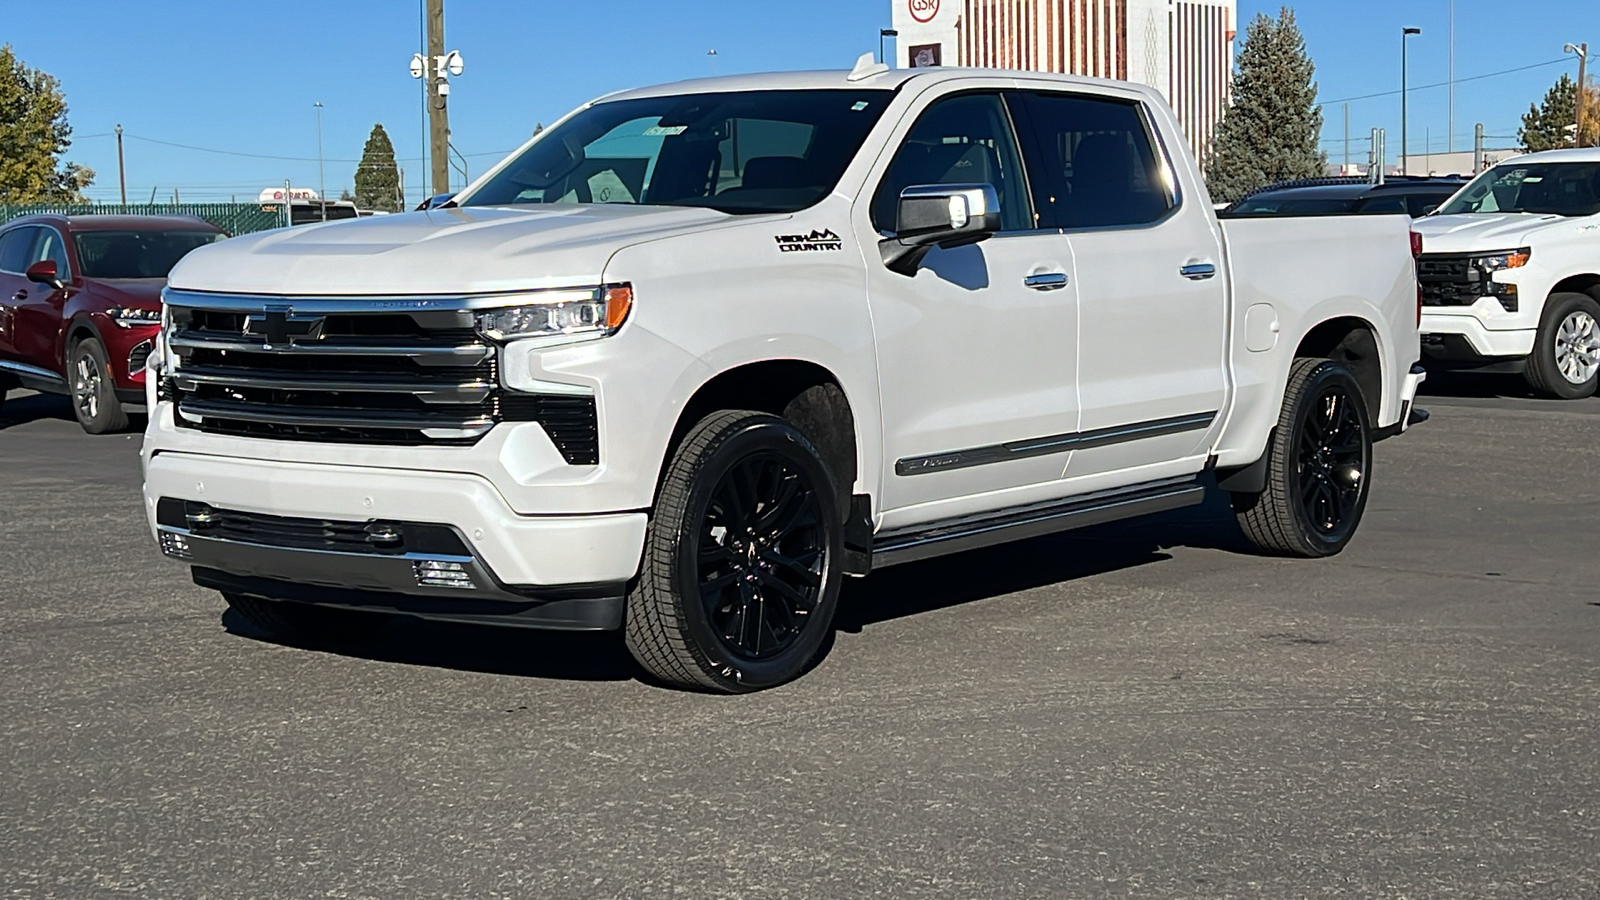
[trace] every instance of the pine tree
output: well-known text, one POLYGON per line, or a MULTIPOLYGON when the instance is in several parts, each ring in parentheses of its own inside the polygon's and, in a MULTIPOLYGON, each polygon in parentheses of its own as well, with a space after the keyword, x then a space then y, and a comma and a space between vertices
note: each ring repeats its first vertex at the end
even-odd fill
MULTIPOLYGON (((1573 147, 1577 92, 1576 82, 1567 74, 1563 74, 1558 81, 1546 94, 1542 104, 1530 105, 1530 111, 1522 117, 1523 125, 1519 132, 1519 138, 1525 151, 1532 152, 1573 147)), ((1580 146, 1600 146, 1600 92, 1591 83, 1586 92, 1584 136, 1580 146)))
POLYGON ((1323 121, 1321 107, 1316 102, 1315 68, 1290 8, 1283 7, 1277 20, 1259 13, 1247 29, 1232 82, 1232 96, 1206 158, 1206 182, 1215 202, 1233 202, 1248 192, 1274 182, 1324 175, 1328 158, 1318 147, 1323 121))
POLYGON ((375 125, 366 143, 355 177, 355 201, 358 208, 392 212, 399 212, 403 206, 399 194, 399 176, 392 143, 381 123, 375 125))
POLYGON ((10 44, 0 46, 0 202, 17 204, 84 202, 83 192, 94 180, 93 170, 71 163, 62 164, 60 157, 71 145, 66 103, 58 81, 47 73, 28 67, 15 57, 10 44))

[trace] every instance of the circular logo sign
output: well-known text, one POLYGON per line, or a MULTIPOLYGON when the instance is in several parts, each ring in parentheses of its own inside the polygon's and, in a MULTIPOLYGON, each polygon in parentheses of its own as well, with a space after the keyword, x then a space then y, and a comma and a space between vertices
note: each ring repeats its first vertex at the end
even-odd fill
POLYGON ((937 16, 940 8, 940 0, 908 0, 910 13, 915 20, 920 23, 927 23, 937 16))

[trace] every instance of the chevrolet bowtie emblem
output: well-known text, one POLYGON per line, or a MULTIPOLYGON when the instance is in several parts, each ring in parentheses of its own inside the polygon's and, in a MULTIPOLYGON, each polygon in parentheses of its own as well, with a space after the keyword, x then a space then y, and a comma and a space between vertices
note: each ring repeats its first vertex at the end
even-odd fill
POLYGON ((320 316, 295 316, 290 306, 275 306, 266 308, 262 314, 246 316, 242 334, 251 335, 264 335, 263 349, 269 350, 291 346, 299 339, 321 340, 325 318, 320 316))

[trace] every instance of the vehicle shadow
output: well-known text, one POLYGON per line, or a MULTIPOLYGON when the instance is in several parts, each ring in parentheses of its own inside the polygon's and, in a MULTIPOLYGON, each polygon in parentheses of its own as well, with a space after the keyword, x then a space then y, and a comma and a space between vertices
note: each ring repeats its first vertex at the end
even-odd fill
POLYGON ((1036 538, 890 568, 846 582, 836 623, 838 630, 857 633, 874 624, 1054 584, 1062 583, 1165 561, 1174 547, 1219 549, 1244 554, 1255 552, 1237 528, 1227 494, 1209 485, 1205 501, 1198 506, 1036 538))
MULTIPOLYGON (((834 630, 858 634, 872 625, 1035 588, 1170 560, 1169 548, 1182 546, 1252 552, 1235 524, 1226 494, 1212 487, 1200 506, 885 569, 862 579, 846 579, 834 630)), ((654 681, 634 663, 618 633, 555 632, 426 621, 396 616, 374 637, 357 643, 298 644, 305 649, 374 661, 507 676, 575 681, 654 681)), ((222 625, 231 633, 257 641, 279 643, 230 611, 222 616, 222 625)), ((832 650, 831 635, 813 667, 832 650)))
POLYGON ((53 419, 71 422, 75 421, 69 398, 63 395, 23 392, 13 390, 0 407, 0 430, 37 421, 53 419))
POLYGON ((1507 398, 1545 400, 1561 402, 1535 392, 1519 374, 1476 374, 1468 372, 1429 371, 1426 381, 1418 389, 1419 397, 1479 398, 1484 399, 1507 398))

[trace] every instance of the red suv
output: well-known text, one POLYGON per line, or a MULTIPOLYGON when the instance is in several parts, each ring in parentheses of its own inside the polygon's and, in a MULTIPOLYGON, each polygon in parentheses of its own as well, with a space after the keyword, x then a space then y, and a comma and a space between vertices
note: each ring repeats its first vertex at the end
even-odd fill
POLYGON ((189 251, 227 236, 221 229, 198 218, 175 216, 74 216, 34 215, 11 220, 0 226, 0 404, 7 391, 20 387, 70 395, 75 416, 87 432, 97 434, 127 428, 128 406, 144 404, 144 366, 161 322, 160 294, 170 269, 189 251))

